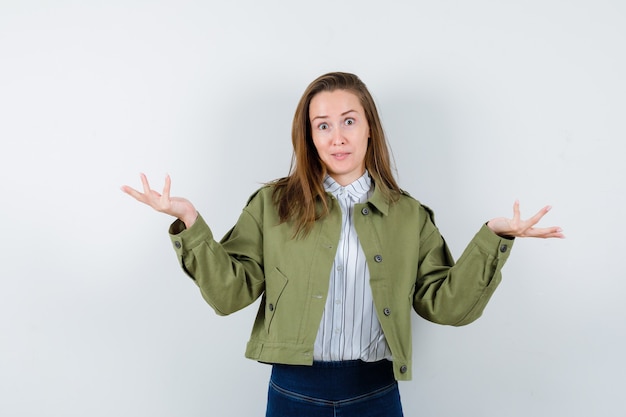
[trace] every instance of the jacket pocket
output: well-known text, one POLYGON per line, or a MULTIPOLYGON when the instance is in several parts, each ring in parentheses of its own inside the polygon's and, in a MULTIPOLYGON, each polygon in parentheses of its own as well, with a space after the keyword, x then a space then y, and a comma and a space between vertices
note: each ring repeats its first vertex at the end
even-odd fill
POLYGON ((266 281, 265 324, 265 328, 266 332, 270 332, 271 325, 280 307, 280 301, 284 291, 288 283, 288 279, 278 268, 274 268, 270 274, 266 274, 266 281))

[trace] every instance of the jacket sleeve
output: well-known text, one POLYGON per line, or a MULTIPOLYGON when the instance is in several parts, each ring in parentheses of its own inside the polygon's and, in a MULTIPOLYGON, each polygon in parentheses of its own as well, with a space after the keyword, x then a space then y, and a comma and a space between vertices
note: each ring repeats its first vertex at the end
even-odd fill
POLYGON ((491 231, 485 223, 473 238, 456 263, 453 258, 446 243, 429 215, 422 228, 418 272, 413 304, 415 311, 424 318, 435 323, 459 326, 468 324, 480 317, 486 305, 502 278, 501 270, 509 255, 514 241, 500 237, 491 231))
POLYGON ((251 304, 263 293, 265 286, 263 266, 263 236, 260 224, 249 211, 244 209, 236 225, 218 243, 213 237, 212 232, 200 215, 196 221, 189 229, 185 229, 184 224, 178 220, 171 225, 169 232, 179 263, 188 276, 192 278, 198 286, 203 297, 218 315, 226 315, 239 310, 251 304))

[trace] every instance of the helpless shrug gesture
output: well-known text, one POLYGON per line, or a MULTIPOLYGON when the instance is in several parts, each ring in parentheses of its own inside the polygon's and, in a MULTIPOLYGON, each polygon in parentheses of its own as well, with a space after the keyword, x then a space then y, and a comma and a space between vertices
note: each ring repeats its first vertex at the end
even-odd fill
POLYGON ((218 242, 207 224, 188 199, 170 196, 171 181, 168 175, 162 193, 152 189, 142 173, 143 192, 124 185, 122 190, 137 200, 175 218, 169 230, 175 252, 184 272, 194 280, 206 302, 220 315, 230 314, 262 298, 246 351, 247 358, 272 365, 266 417, 333 415, 340 410, 343 416, 403 416, 397 381, 412 378, 411 309, 429 321, 458 327, 478 319, 502 278, 502 269, 511 252, 515 237, 563 238, 560 227, 536 227, 551 207, 547 206, 528 219, 522 219, 518 201, 513 204, 513 216, 495 218, 482 225, 456 263, 433 220, 432 210, 401 190, 392 174, 388 148, 374 101, 364 83, 352 73, 328 73, 313 81, 306 89, 296 109, 292 130, 294 162, 288 176, 267 184, 252 195, 234 227, 218 242))

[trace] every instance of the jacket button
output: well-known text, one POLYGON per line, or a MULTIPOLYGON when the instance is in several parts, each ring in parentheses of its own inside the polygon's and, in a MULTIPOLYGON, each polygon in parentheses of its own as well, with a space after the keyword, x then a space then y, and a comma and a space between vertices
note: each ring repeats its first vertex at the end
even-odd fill
POLYGON ((270 302, 269 307, 268 305, 270 311, 274 311, 274 305, 271 303, 270 302))
POLYGON ((178 249, 179 249, 183 246, 182 245, 179 241, 175 241, 174 246, 178 249))
POLYGON ((366 207, 364 207, 361 211, 362 214, 364 215, 368 215, 369 213, 369 209, 366 207))
POLYGON ((505 253, 507 251, 508 247, 509 246, 502 244, 504 245, 501 245, 499 249, 501 253, 505 253))
POLYGON ((374 258, 375 262, 379 263, 382 262, 383 259, 381 255, 375 255, 374 258))
POLYGON ((405 373, 408 371, 408 367, 406 365, 402 365, 400 368, 400 373, 404 374, 405 373))
POLYGON ((383 310, 383 314, 386 316, 390 316, 391 312, 392 311, 388 308, 384 308, 383 310))

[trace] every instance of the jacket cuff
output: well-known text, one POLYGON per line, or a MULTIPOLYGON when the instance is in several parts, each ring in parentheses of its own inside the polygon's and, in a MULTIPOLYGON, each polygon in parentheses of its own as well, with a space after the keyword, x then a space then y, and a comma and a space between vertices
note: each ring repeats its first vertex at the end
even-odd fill
POLYGON ((514 242, 514 238, 508 238, 502 237, 496 234, 485 224, 484 224, 475 236, 474 241, 479 248, 484 252, 503 262, 507 260, 510 254, 514 242))
POLYGON ((189 228, 186 228, 185 224, 179 219, 175 220, 169 227, 169 235, 173 246, 179 256, 204 242, 213 240, 213 235, 211 230, 199 213, 197 218, 193 225, 189 228))

